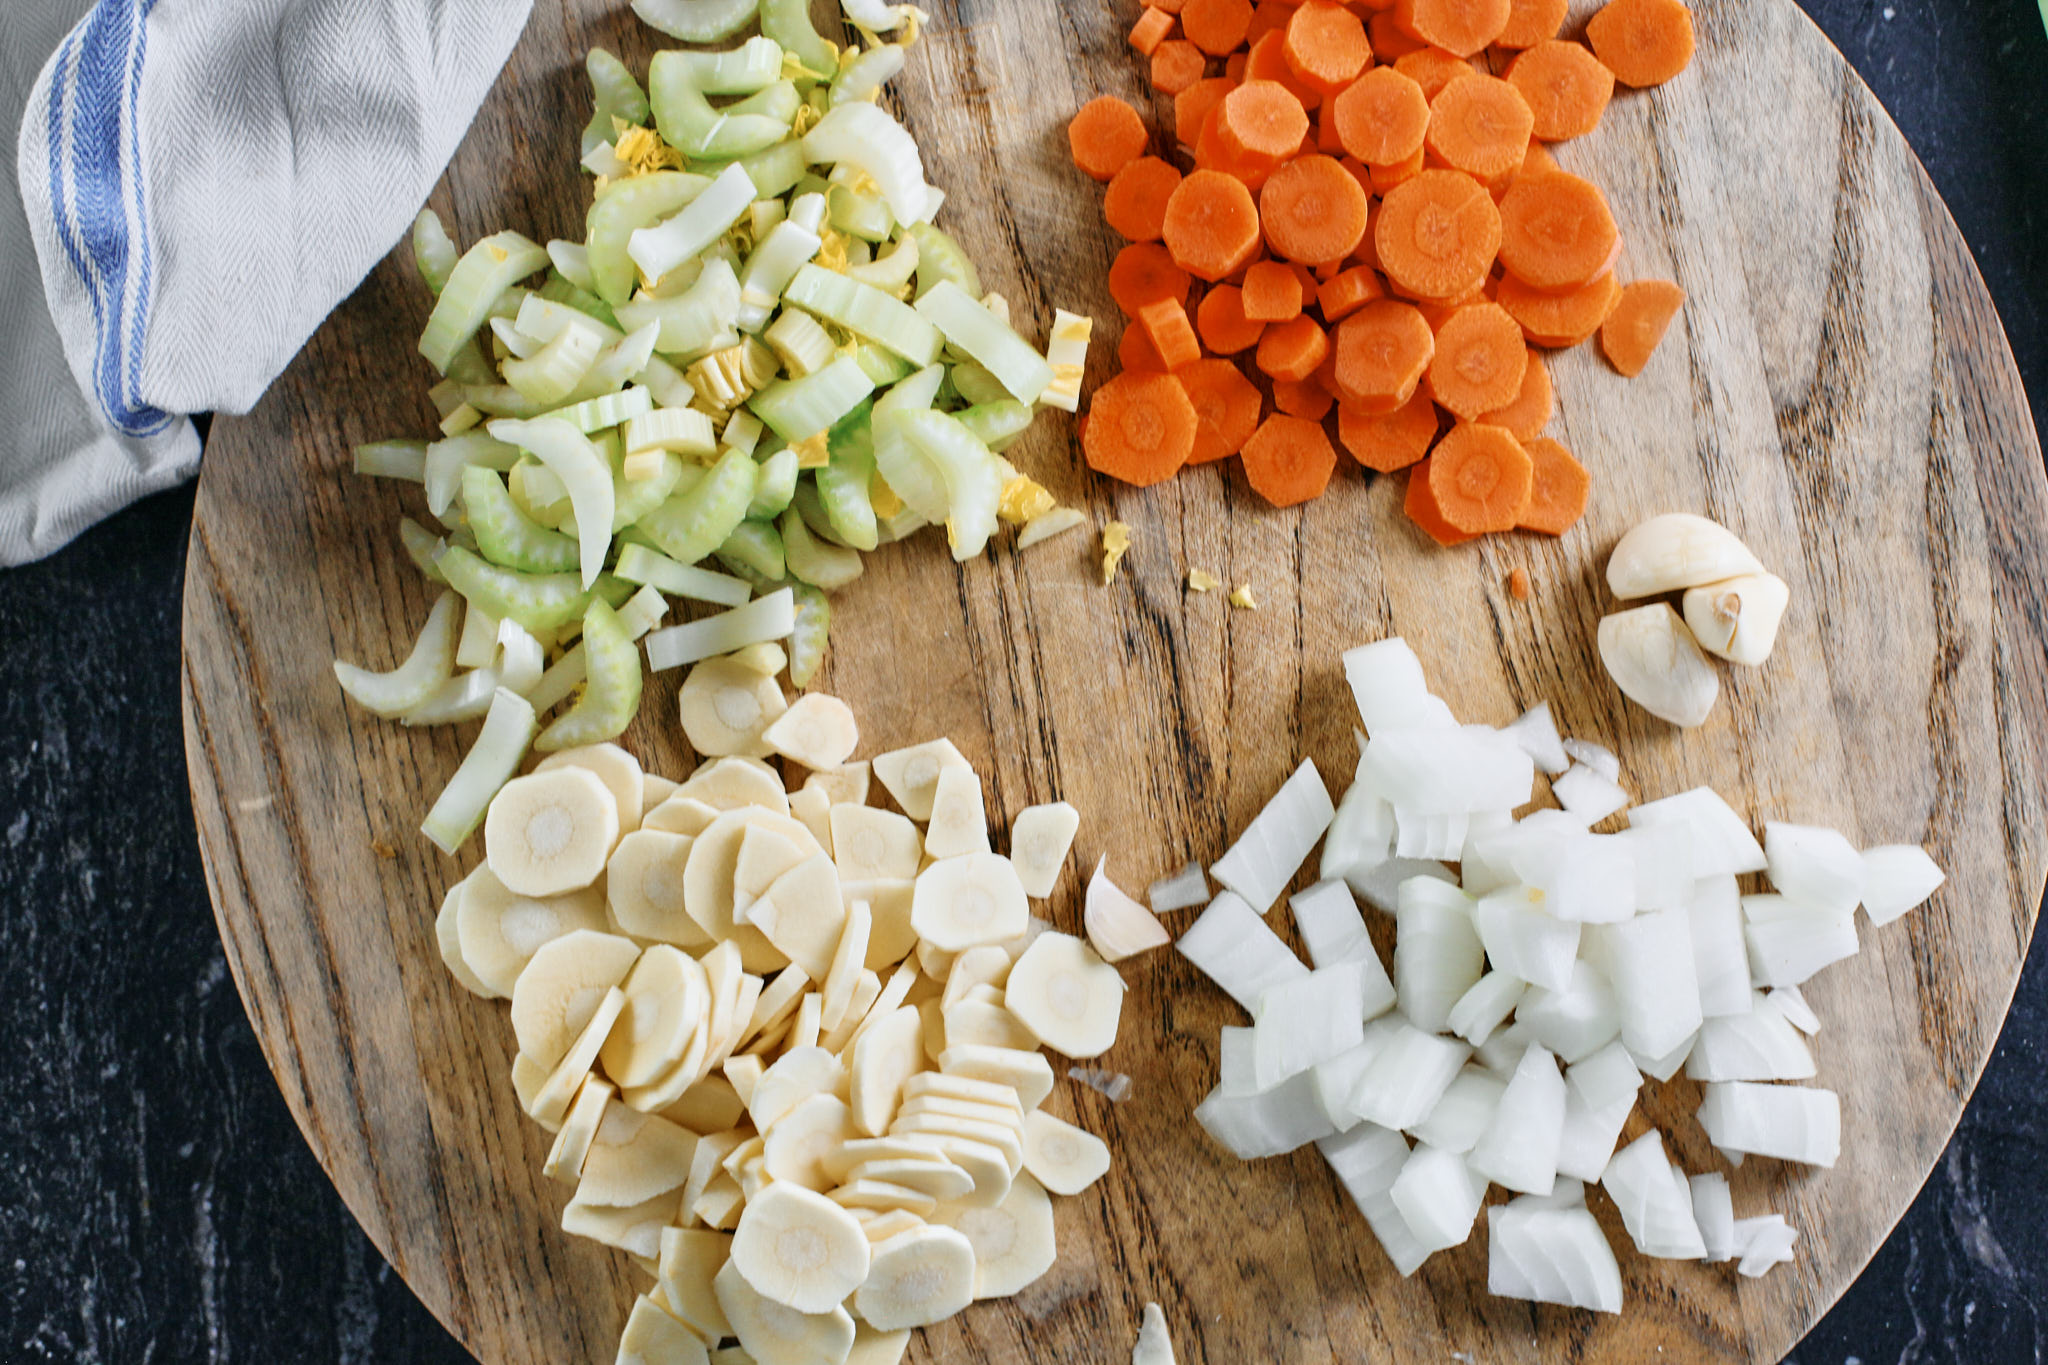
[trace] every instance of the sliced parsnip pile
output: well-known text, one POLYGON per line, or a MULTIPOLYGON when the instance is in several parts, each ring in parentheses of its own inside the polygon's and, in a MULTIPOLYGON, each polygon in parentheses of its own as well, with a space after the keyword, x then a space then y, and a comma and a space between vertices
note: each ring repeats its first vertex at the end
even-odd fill
MULTIPOLYGON (((1055 1262, 1052 1196, 1080 1194, 1110 1167, 1103 1141, 1042 1109, 1056 1080, 1041 1047, 1092 1060, 1115 1042, 1125 988, 1103 954, 1032 915, 1030 902, 1053 894, 1080 821, 1065 802, 1020 812, 1005 855, 992 851, 979 776, 948 740, 856 759, 858 724, 843 701, 815 692, 789 704, 759 661, 725 655, 698 663, 681 690, 683 729, 706 761, 680 785, 651 775, 612 743, 565 750, 502 786, 484 818, 485 861, 448 893, 438 926, 444 960, 468 990, 509 1000, 519 1048, 513 1079, 526 1112, 556 1134, 545 1173, 574 1187, 562 1227, 625 1251, 657 1281, 636 1303, 618 1351, 621 1363, 703 1362, 727 1338, 757 1364, 896 1361, 911 1330, 1024 1288, 1055 1262), (772 760, 807 771, 791 790, 772 760)), ((1118 893, 1098 873, 1088 893, 1088 929, 1120 956, 1167 941, 1143 907, 1098 904, 1118 893)))
MULTIPOLYGON (((1858 951, 1857 907, 1880 927, 1925 901, 1944 879, 1927 852, 1905 844, 1859 850, 1835 830, 1771 822, 1760 845, 1740 816, 1707 787, 1633 806, 1612 752, 1558 735, 1545 704, 1503 729, 1458 723, 1399 638, 1351 650, 1343 660, 1365 729, 1356 777, 1337 805, 1306 761, 1211 871, 1225 887, 1177 942, 1180 950, 1250 1013, 1252 1026, 1222 1030, 1220 1082, 1195 1112, 1206 1131, 1240 1158, 1270 1157, 1315 1142, 1401 1274, 1472 1235, 1492 1183, 1517 1196, 1485 1211, 1492 1294, 1619 1313, 1623 1287, 1616 1257, 1586 1203, 1586 1183, 1598 1182, 1642 1255, 1735 1263, 1749 1277, 1791 1260, 1797 1230, 1776 1213, 1738 1219, 1726 1174, 1683 1172, 1655 1129, 1616 1151, 1643 1084, 1684 1074, 1703 1085, 1697 1119, 1708 1141, 1732 1167, 1750 1156, 1832 1167, 1842 1139, 1837 1095, 1805 1084, 1818 1070, 1806 1040, 1821 1024, 1799 990, 1817 971, 1858 951), (1320 841, 1322 879, 1288 902, 1311 967, 1263 920, 1320 841), (1396 920, 1391 973, 1375 949, 1355 896, 1396 920), (1558 804, 1515 819, 1541 769, 1558 804), (1766 873, 1772 893, 1742 895, 1738 875, 1766 873), (1592 826, 1626 810, 1626 830, 1594 834, 1592 826)), ((1203 879, 1194 869, 1155 884, 1155 903, 1185 904, 1203 879)))

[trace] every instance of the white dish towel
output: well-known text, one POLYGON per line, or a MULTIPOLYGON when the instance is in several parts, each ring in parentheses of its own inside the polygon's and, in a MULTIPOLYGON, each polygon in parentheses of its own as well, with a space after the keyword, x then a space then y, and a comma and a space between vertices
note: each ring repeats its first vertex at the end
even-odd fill
POLYGON ((0 127, 18 130, 16 172, 0 202, 0 566, 38 559, 132 500, 190 477, 200 457, 191 412, 246 413, 331 311, 401 236, 459 143, 526 23, 528 0, 0 0, 0 127))

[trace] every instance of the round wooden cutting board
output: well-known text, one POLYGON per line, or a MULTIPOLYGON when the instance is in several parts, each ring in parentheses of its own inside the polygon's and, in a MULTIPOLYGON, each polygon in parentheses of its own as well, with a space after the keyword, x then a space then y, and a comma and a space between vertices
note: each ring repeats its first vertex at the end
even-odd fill
MULTIPOLYGON (((1842 1093, 1844 1157, 1828 1172, 1753 1160, 1732 1174, 1738 1215, 1782 1210, 1801 1231, 1796 1262, 1762 1279, 1634 1254, 1605 1200, 1595 1200, 1625 1269, 1628 1309, 1619 1319, 1486 1297, 1484 1236, 1399 1279, 1314 1151, 1246 1166, 1226 1157, 1189 1119, 1217 1072, 1217 1029, 1243 1017, 1172 951, 1130 962, 1122 1037, 1104 1062, 1135 1080, 1124 1104, 1063 1080, 1049 1104, 1110 1141, 1113 1174, 1058 1208, 1060 1263, 1016 1300, 979 1305, 913 1344, 914 1361, 1105 1362, 1126 1358, 1144 1301, 1164 1305, 1182 1362, 1777 1360, 1854 1278, 1915 1194, 1952 1129, 2000 1028, 2042 895, 2048 682, 2041 556, 2048 529, 2041 455, 1999 324, 1962 240, 1904 140, 1847 64, 1788 0, 1704 0, 1693 68, 1658 92, 1619 94, 1599 131, 1557 152, 1608 190, 1624 233, 1623 277, 1675 277, 1692 300, 1644 375, 1623 381, 1587 347, 1554 357, 1559 435, 1596 474, 1590 515, 1563 540, 1508 536, 1443 551, 1399 514, 1401 481, 1342 468, 1329 495, 1298 511, 1267 508, 1232 468, 1208 467, 1142 492, 1090 477, 1061 414, 1045 415, 1013 458, 1067 501, 1135 527, 1135 546, 1113 586, 1100 584, 1092 532, 955 566, 935 535, 883 551, 837 599, 825 688, 854 705, 867 752, 949 735, 988 778, 991 819, 1061 796, 1085 814, 1071 872, 1048 913, 1075 928, 1082 874, 1101 853, 1127 888, 1220 851, 1304 753, 1339 782, 1356 758, 1340 650, 1398 632, 1463 719, 1499 723, 1548 698, 1567 733, 1613 745, 1642 798, 1708 782, 1755 816, 1838 825, 1860 842, 1924 842, 1950 873, 1939 896, 1812 983, 1820 1083, 1842 1093), (1678 509, 1726 521, 1792 586, 1792 611, 1767 666, 1730 672, 1709 723, 1682 734, 1619 702, 1595 655, 1606 551, 1639 518, 1678 509), (1256 612, 1183 588, 1191 566, 1254 589, 1256 612), (1527 603, 1504 590, 1516 565, 1535 582, 1527 603)), ((429 373, 414 349, 426 298, 400 252, 336 312, 252 416, 217 424, 198 499, 185 596, 184 717, 196 819, 228 957, 266 1055, 310 1144, 373 1239, 433 1311, 486 1362, 609 1361, 636 1276, 623 1257, 557 1231, 566 1192, 540 1176, 549 1138, 515 1104, 505 1010, 466 995, 437 960, 431 919, 444 889, 481 856, 442 857, 415 830, 472 732, 408 731, 346 707, 328 669, 334 656, 387 668, 417 632, 430 597, 394 534, 408 492, 349 473, 353 442, 430 430, 429 373)), ((1097 188, 1069 166, 1063 125, 1095 93, 1147 98, 1125 2, 966 0, 942 4, 897 88, 955 230, 1034 337, 1058 304, 1097 317, 1096 381, 1118 337, 1097 188)), ((433 202, 464 242, 497 228, 579 237, 588 188, 572 163, 587 104, 580 55, 596 42, 643 62, 653 37, 613 0, 544 0, 433 202)), ((655 772, 686 773, 672 673, 653 679, 630 745, 655 772)), ((1648 1089, 1648 1113, 1688 1170, 1717 1169, 1685 1081, 1648 1089)))

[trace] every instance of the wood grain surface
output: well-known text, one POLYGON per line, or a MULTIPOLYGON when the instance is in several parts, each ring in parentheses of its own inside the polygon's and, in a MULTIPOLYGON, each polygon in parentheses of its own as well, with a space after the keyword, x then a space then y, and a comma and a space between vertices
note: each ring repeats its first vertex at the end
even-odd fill
MULTIPOLYGON (((1149 492, 1108 485, 1081 468, 1068 422, 1045 417, 1013 457, 1066 500, 1136 528, 1122 578, 1105 590, 1082 535, 956 567, 933 537, 884 551, 837 601, 826 687, 855 705, 867 752, 948 734, 987 777, 992 820, 1057 795, 1084 811, 1076 868, 1103 854, 1127 887, 1219 851, 1303 753, 1339 778, 1355 758, 1340 649, 1400 632, 1462 717, 1496 723, 1549 698, 1567 731, 1619 749, 1631 789, 1647 798, 1707 781, 1762 819, 1833 823, 1861 842, 1924 841, 1951 873, 1937 899, 1813 983, 1820 1081, 1843 1095, 1844 1160, 1823 1173, 1755 1159, 1733 1174, 1738 1214, 1782 1210, 1802 1231, 1796 1263, 1765 1278, 1634 1255, 1604 1200, 1596 1202, 1623 1261, 1629 1310, 1618 1319, 1486 1297, 1484 1236, 1400 1280, 1314 1152, 1245 1166, 1218 1152, 1188 1117, 1216 1076, 1218 1026, 1243 1019, 1179 957, 1161 952, 1132 963, 1122 1039, 1105 1061, 1136 1081, 1122 1105, 1065 1081, 1048 1104, 1110 1140, 1113 1175, 1059 1208, 1060 1264, 1015 1301, 980 1305, 913 1344, 913 1360, 1121 1361, 1145 1300, 1164 1304, 1183 1362, 1776 1360, 1849 1284, 1911 1200, 1951 1130, 2001 1026, 2044 879, 2044 483, 2040 452, 2001 330, 1963 241, 1899 133, 1840 56, 1787 0, 1706 0, 1693 69, 1657 93, 1620 95, 1598 132, 1558 151, 1609 191, 1626 240, 1623 275, 1675 277, 1692 301, 1646 373, 1624 382, 1585 348, 1555 357, 1559 433, 1597 476, 1590 515, 1562 541, 1498 537, 1447 552, 1423 541, 1399 513, 1400 482, 1342 469, 1330 494, 1301 511, 1266 508, 1234 471, 1206 467, 1149 492), (1638 518, 1693 509, 1727 521, 1793 588, 1792 611, 1767 667, 1731 673, 1709 724, 1683 735, 1620 703, 1596 662, 1605 552, 1638 518), (1255 613, 1181 587, 1192 565, 1255 588, 1255 613), (1504 591, 1517 565, 1537 586, 1526 604, 1504 591)), ((444 859, 415 830, 470 735, 390 726, 345 707, 327 667, 334 656, 387 667, 423 620, 430 595, 396 544, 404 494, 349 474, 352 442, 429 429, 428 374, 412 348, 426 300, 397 255, 338 310, 253 415, 216 425, 198 499, 185 600, 184 720, 197 823, 229 961, 271 1065, 306 1137, 369 1234, 433 1311, 486 1362, 610 1360, 634 1275, 621 1257, 556 1230, 564 1193, 539 1174, 549 1138, 517 1109, 504 1008, 470 998, 437 961, 431 920, 442 890, 478 858, 444 859)), ((1094 93, 1146 98, 1124 3, 966 0, 943 4, 897 89, 955 230, 1034 335, 1057 303, 1099 318, 1096 380, 1117 337, 1096 188, 1066 162, 1063 122, 1094 93)), ((643 60, 651 37, 614 3, 544 0, 433 202, 465 241, 500 227, 578 236, 587 188, 570 169, 586 99, 579 54, 594 41, 643 60)), ((1690 1170, 1716 1168, 1684 1081, 1649 1089, 1648 1114, 1690 1170)), ((659 677, 629 743, 656 772, 687 771, 669 675, 659 677)), ((1070 877, 1050 914, 1078 925, 1078 877, 1070 877)))

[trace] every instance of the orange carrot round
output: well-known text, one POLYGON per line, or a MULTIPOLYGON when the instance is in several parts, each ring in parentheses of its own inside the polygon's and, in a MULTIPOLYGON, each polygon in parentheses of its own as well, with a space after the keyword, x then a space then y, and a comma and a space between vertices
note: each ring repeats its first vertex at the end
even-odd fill
POLYGON ((1439 404, 1467 422, 1512 402, 1520 392, 1529 354, 1518 323, 1495 303, 1479 303, 1456 310, 1436 331, 1434 352, 1428 373, 1430 391, 1439 404))
POLYGON ((1156 157, 1142 156, 1126 164, 1110 181, 1103 202, 1104 219, 1112 229, 1131 242, 1154 242, 1161 236, 1167 203, 1183 177, 1170 163, 1156 157))
POLYGON ((1526 363, 1520 388, 1515 398, 1505 405, 1481 414, 1476 420, 1485 424, 1503 427, 1525 443, 1537 437, 1554 415, 1555 407, 1554 389, 1544 363, 1534 350, 1526 350, 1526 363))
POLYGON ((1255 46, 1262 37, 1271 32, 1284 32, 1294 11, 1294 6, 1275 0, 1257 0, 1244 42, 1249 46, 1255 46))
POLYGON ((1549 143, 1588 134, 1597 126, 1612 95, 1615 77, 1591 52, 1579 44, 1551 39, 1539 42, 1517 57, 1508 69, 1506 79, 1522 94, 1533 114, 1533 136, 1549 143))
POLYGON ((1500 214, 1485 188, 1470 176, 1456 170, 1424 170, 1385 194, 1375 225, 1374 245, 1381 268, 1391 281, 1418 297, 1441 299, 1460 297, 1483 282, 1501 243, 1500 214))
POLYGON ((1424 42, 1462 57, 1472 56, 1491 44, 1506 27, 1510 12, 1510 0, 1399 0, 1394 12, 1410 33, 1424 42))
POLYGON ((1263 158, 1276 162, 1295 153, 1308 129, 1308 117, 1300 101, 1284 86, 1275 81, 1252 79, 1228 93, 1217 107, 1215 124, 1222 146, 1234 156, 1263 158))
POLYGON ((1513 50, 1526 49, 1554 38, 1560 30, 1568 14, 1568 0, 1510 0, 1510 11, 1507 25, 1494 41, 1496 47, 1513 50))
POLYGON ((1263 401, 1258 388, 1228 359, 1203 358, 1175 372, 1176 378, 1180 379, 1197 416, 1197 432, 1189 464, 1207 463, 1237 454, 1258 427, 1263 401))
POLYGON ((1149 139, 1143 120, 1132 106, 1117 97, 1104 95, 1090 101, 1079 110, 1070 122, 1068 132, 1072 158, 1077 166, 1097 181, 1107 182, 1128 162, 1144 153, 1149 139))
POLYGON ((1691 11, 1679 0, 1610 0, 1587 24, 1587 36, 1595 55, 1625 85, 1640 88, 1658 85, 1676 76, 1688 66, 1694 53, 1694 33, 1691 11))
POLYGON ((1269 323, 1287 321, 1302 312, 1304 287, 1300 278, 1286 263, 1271 260, 1256 262, 1247 268, 1242 288, 1243 309, 1248 319, 1269 323))
POLYGON ((1376 58, 1382 62, 1391 62, 1406 54, 1419 50, 1430 45, 1409 32, 1403 27, 1395 10, 1390 6, 1374 14, 1367 22, 1368 37, 1376 58))
POLYGON ((1333 158, 1320 154, 1297 157, 1272 173, 1260 192, 1259 211, 1266 240, 1273 251, 1291 260, 1312 264, 1343 259, 1354 250, 1366 231, 1368 216, 1368 198, 1355 179, 1333 158))
POLYGON ((1495 300, 1517 320, 1530 344, 1554 349, 1575 346, 1593 335, 1610 314, 1621 291, 1611 270, 1578 289, 1557 293, 1540 290, 1509 274, 1501 278, 1495 300))
POLYGON ((1260 341, 1256 355, 1256 363, 1263 372, 1277 380, 1303 381, 1309 378, 1323 362, 1329 351, 1328 337, 1312 318, 1299 315, 1288 321, 1269 326, 1260 341))
POLYGON ((1425 458, 1440 429, 1438 411, 1428 394, 1419 391, 1406 403, 1389 413, 1371 414, 1346 403, 1339 406, 1339 439, 1349 453, 1365 468, 1388 473, 1414 465, 1425 458))
POLYGON ((1275 507, 1294 506, 1322 495, 1337 464, 1335 453, 1320 423, 1281 412, 1267 417, 1241 451, 1241 458, 1250 486, 1275 507))
POLYGON ((1166 366, 1140 324, 1133 322, 1125 328, 1119 343, 1118 360, 1120 370, 1128 372, 1151 373, 1164 373, 1166 366))
POLYGON ((1253 7, 1249 0, 1184 0, 1179 19, 1187 38, 1211 56, 1225 56, 1243 44, 1252 19, 1253 7))
POLYGON ((1438 442, 1430 458, 1429 490, 1445 521, 1461 532, 1479 534, 1513 529, 1530 502, 1534 465, 1518 441, 1503 428, 1468 423, 1455 426, 1438 442))
POLYGON ((1135 319, 1145 332, 1167 370, 1175 370, 1200 358, 1201 349, 1182 303, 1171 299, 1161 299, 1140 308, 1135 319))
POLYGON ((1192 276, 1213 282, 1235 272, 1251 261, 1260 246, 1260 217, 1249 190, 1237 179, 1218 171, 1198 170, 1182 180, 1169 199, 1161 235, 1175 263, 1192 276))
POLYGON ((1151 55, 1167 38, 1173 27, 1173 16, 1163 9, 1147 6, 1141 10, 1140 17, 1129 34, 1129 44, 1141 54, 1151 55))
POLYGON ((1373 57, 1362 20, 1351 10, 1330 0, 1304 0, 1286 25, 1283 54, 1299 80, 1324 97, 1334 96, 1370 64, 1373 57))
POLYGON ((1336 96, 1331 103, 1331 117, 1345 153, 1367 164, 1393 164, 1421 151, 1429 122, 1428 97, 1418 82, 1394 66, 1369 70, 1336 96))
POLYGON ((1611 266, 1619 235, 1604 195, 1593 183, 1560 170, 1544 174, 1518 176, 1499 204, 1501 235, 1499 254, 1502 269, 1528 285, 1553 292, 1576 289, 1611 266))
POLYGON ((1273 386, 1274 404, 1281 412, 1319 422, 1326 416, 1336 402, 1326 387, 1315 378, 1300 381, 1275 380, 1273 386))
POLYGON ((1520 92, 1504 79, 1476 74, 1448 85, 1433 99, 1426 148, 1448 165, 1484 181, 1508 175, 1521 165, 1533 129, 1533 114, 1520 92))
POLYGON ((1524 449, 1533 465, 1530 499, 1517 522, 1517 527, 1560 537, 1582 516, 1587 505, 1590 487, 1590 474, 1561 443, 1547 437, 1537 437, 1524 442, 1524 449))
POLYGON ((1433 456, 1410 467, 1404 498, 1404 511, 1415 524, 1441 546, 1452 546, 1474 539, 1476 534, 1459 530, 1448 521, 1436 498, 1431 477, 1433 456))
POLYGON ((1684 289, 1670 281, 1641 279, 1622 288, 1613 308, 1600 327, 1601 348, 1617 371, 1630 378, 1640 373, 1661 341, 1669 325, 1687 299, 1684 289))
POLYGON ((1333 389, 1340 400, 1368 412, 1389 413, 1408 401, 1415 392, 1434 354, 1434 337, 1422 314, 1410 304, 1385 299, 1368 303, 1337 326, 1334 339, 1333 389))
POLYGON ((1516 176, 1527 176, 1556 171, 1561 169, 1548 149, 1540 140, 1532 140, 1526 153, 1522 164, 1516 176))
POLYGON ((1415 178, 1425 167, 1426 150, 1419 146, 1412 155, 1399 162, 1390 164, 1372 164, 1369 168, 1372 190, 1383 197, 1393 189, 1415 178))
POLYGON ((1267 324, 1249 319, 1244 312, 1241 288, 1229 285, 1217 285, 1204 294, 1197 311, 1197 328, 1205 349, 1216 355, 1234 355, 1255 346, 1263 335, 1267 324))
POLYGON ((1227 77, 1211 77, 1200 80, 1174 97, 1176 139, 1181 145, 1191 148, 1195 145, 1207 117, 1237 83, 1227 77))
POLYGON ((1397 59, 1395 69, 1415 80, 1432 103, 1447 86, 1457 79, 1479 74, 1466 58, 1459 57, 1434 47, 1426 47, 1397 59))
POLYGON ((1137 374, 1128 372, 1115 377, 1095 392, 1083 436, 1083 456, 1092 469, 1138 487, 1158 483, 1181 469, 1193 449, 1197 425, 1196 414, 1180 382, 1170 374, 1137 374))
POLYGON ((1225 145, 1221 127, 1223 121, 1221 104, 1207 116, 1194 147, 1195 169, 1221 172, 1234 178, 1251 190, 1257 191, 1283 159, 1236 151, 1225 145))
POLYGON ((1126 246, 1119 252, 1108 271, 1108 286, 1114 300, 1125 315, 1135 317, 1145 305, 1163 299, 1184 304, 1190 282, 1188 274, 1174 263, 1166 248, 1156 243, 1140 242, 1126 246))
POLYGON ((1202 79, 1206 68, 1206 56, 1193 44, 1183 39, 1173 39, 1161 43, 1150 56, 1150 75, 1153 88, 1169 95, 1177 95, 1202 79))
POLYGON ((1370 267, 1361 265, 1346 269, 1320 285, 1317 294, 1317 305, 1326 324, 1334 325, 1372 300, 1383 297, 1384 293, 1376 274, 1370 267))

